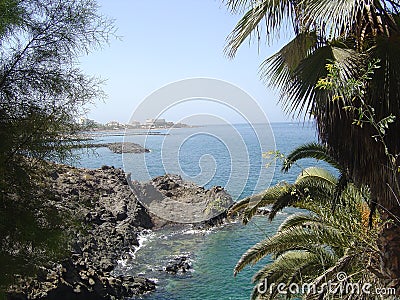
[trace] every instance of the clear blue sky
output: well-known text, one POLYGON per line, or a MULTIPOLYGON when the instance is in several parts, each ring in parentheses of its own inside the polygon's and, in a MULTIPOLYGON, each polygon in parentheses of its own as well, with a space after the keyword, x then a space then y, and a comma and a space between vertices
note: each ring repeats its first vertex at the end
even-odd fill
POLYGON ((242 46, 235 59, 230 60, 224 55, 223 50, 227 36, 239 19, 239 15, 232 15, 219 0, 155 0, 151 1, 127 0, 98 0, 103 14, 115 19, 118 29, 117 33, 122 40, 112 40, 110 45, 81 59, 83 69, 86 73, 99 76, 107 80, 104 89, 108 96, 105 103, 99 102, 89 112, 88 117, 104 123, 111 120, 116 120, 124 123, 128 122, 136 106, 148 95, 155 90, 171 82, 192 77, 211 77, 231 82, 247 92, 260 104, 270 121, 275 122, 288 120, 277 101, 277 93, 267 88, 260 80, 258 74, 258 67, 263 60, 280 49, 287 39, 281 39, 272 46, 261 45, 259 53, 256 43, 247 43, 242 46))

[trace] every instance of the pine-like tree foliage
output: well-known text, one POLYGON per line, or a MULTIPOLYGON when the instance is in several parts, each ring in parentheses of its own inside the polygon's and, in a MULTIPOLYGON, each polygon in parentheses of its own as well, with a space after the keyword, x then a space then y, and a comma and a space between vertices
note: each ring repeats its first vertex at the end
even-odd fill
POLYGON ((71 136, 79 130, 76 121, 84 111, 85 105, 103 97, 100 79, 83 74, 79 67, 79 57, 101 47, 114 33, 113 22, 98 14, 96 1, 92 0, 0 0, 0 182, 0 264, 2 268, 0 282, 2 288, 9 281, 14 273, 34 273, 36 265, 49 261, 65 251, 65 219, 48 203, 52 196, 45 184, 46 169, 42 159, 53 159, 62 160, 70 157, 71 136))

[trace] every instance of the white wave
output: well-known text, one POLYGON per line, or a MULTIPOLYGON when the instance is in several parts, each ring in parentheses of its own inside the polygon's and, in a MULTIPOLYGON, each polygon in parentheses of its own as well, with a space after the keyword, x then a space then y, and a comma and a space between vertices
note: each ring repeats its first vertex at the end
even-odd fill
POLYGON ((209 233, 213 230, 209 229, 187 229, 189 230, 185 230, 181 232, 182 234, 187 235, 202 234, 204 235, 209 233))
POLYGON ((134 246, 134 250, 130 252, 132 259, 134 259, 137 252, 142 248, 150 241, 155 237, 155 233, 150 230, 144 230, 140 232, 137 237, 138 243, 139 244, 138 246, 134 246))
POLYGON ((125 259, 118 259, 117 261, 117 265, 124 268, 127 266, 127 261, 129 260, 125 259))
POLYGON ((157 284, 159 281, 159 279, 155 278, 147 278, 157 284))
POLYGON ((138 245, 132 247, 134 248, 130 249, 128 253, 129 257, 123 257, 117 260, 117 264, 121 267, 125 268, 129 265, 128 262, 136 258, 136 253, 142 248, 150 241, 151 241, 153 237, 154 239, 155 233, 150 230, 144 230, 139 233, 137 237, 138 245))

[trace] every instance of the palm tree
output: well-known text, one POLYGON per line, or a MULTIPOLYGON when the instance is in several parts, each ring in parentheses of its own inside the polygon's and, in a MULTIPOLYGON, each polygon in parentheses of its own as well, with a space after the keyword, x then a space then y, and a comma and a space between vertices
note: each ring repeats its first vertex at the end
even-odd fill
POLYGON ((367 124, 362 128, 353 124, 354 119, 358 117, 357 112, 343 110, 346 105, 360 105, 359 101, 352 102, 345 94, 340 101, 332 101, 332 92, 314 88, 319 80, 327 75, 326 64, 333 61, 340 68, 340 78, 344 81, 360 76, 365 70, 365 62, 379 59, 380 68, 375 70, 362 93, 362 100, 374 110, 374 117, 378 122, 388 116, 400 116, 400 110, 400 13, 400 4, 398 0, 351 0, 347 1, 315 0, 298 1, 294 0, 226 0, 226 5, 234 12, 245 13, 228 38, 227 53, 232 58, 240 46, 248 37, 255 37, 260 40, 264 35, 268 44, 286 28, 290 29, 295 37, 278 52, 263 63, 260 70, 262 78, 281 91, 281 101, 286 111, 298 116, 302 114, 308 115, 316 120, 320 140, 328 145, 330 153, 340 164, 346 167, 349 177, 359 186, 363 184, 370 186, 372 202, 380 209, 382 218, 392 220, 379 237, 380 247, 385 254, 381 265, 391 285, 400 287, 400 192, 396 187, 399 180, 399 173, 393 166, 399 166, 400 140, 397 135, 400 130, 400 121, 395 122, 385 133, 384 144, 377 142, 371 137, 376 134, 374 127, 367 124), (394 154, 389 159, 388 153, 394 154))
POLYGON ((331 205, 333 210, 338 202, 345 204, 345 200, 341 199, 341 195, 349 183, 346 172, 329 153, 327 147, 317 143, 309 143, 300 146, 292 151, 286 158, 284 158, 281 171, 288 172, 293 165, 299 160, 306 158, 312 158, 323 161, 339 171, 338 179, 328 171, 322 168, 311 167, 303 170, 294 183, 290 184, 284 182, 276 185, 257 195, 246 198, 238 202, 230 209, 230 213, 233 214, 242 211, 242 220, 245 225, 262 208, 268 205, 272 205, 267 216, 271 222, 279 211, 286 207, 291 206, 298 200, 307 198, 323 200, 326 205, 331 205))
MULTIPOLYGON (((352 282, 380 282, 373 273, 367 274, 361 271, 367 267, 375 272, 376 262, 379 258, 379 251, 376 242, 379 227, 377 221, 373 222, 371 228, 368 224, 370 212, 365 202, 370 197, 368 189, 359 189, 352 183, 348 182, 344 185, 338 184, 340 180, 325 169, 312 167, 303 170, 293 184, 284 183, 272 187, 263 192, 261 197, 250 197, 239 202, 231 208, 230 214, 241 212, 244 224, 248 222, 257 212, 260 207, 271 205, 269 220, 273 219, 278 211, 288 206, 307 210, 307 212, 298 212, 288 217, 281 225, 276 234, 258 243, 249 249, 241 258, 235 268, 235 275, 246 266, 255 264, 267 255, 272 255, 275 260, 257 272, 253 279, 256 285, 253 290, 252 299, 272 299, 279 296, 278 289, 278 283, 284 283, 287 287, 294 283, 300 286, 305 283, 312 284, 319 288, 321 284, 329 280, 337 283, 336 273, 343 272, 352 277, 352 282), (340 208, 332 211, 332 202, 340 187, 340 200, 337 204, 340 208)), ((283 169, 287 171, 299 159, 309 157, 319 158, 329 162, 334 166, 339 166, 327 153, 326 147, 316 144, 308 144, 298 148, 290 154, 283 165, 283 169)), ((308 296, 317 296, 312 293, 308 296)))

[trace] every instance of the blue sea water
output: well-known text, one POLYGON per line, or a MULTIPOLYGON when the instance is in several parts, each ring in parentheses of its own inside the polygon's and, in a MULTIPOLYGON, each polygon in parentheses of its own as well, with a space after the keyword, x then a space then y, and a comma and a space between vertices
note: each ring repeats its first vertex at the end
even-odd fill
MULTIPOLYGON (((214 185, 224 186, 237 200, 284 180, 292 183, 301 169, 297 165, 287 174, 280 173, 279 161, 275 167, 265 168, 266 160, 262 158, 262 153, 269 150, 278 150, 282 153, 287 154, 296 147, 304 143, 316 141, 316 131, 311 123, 272 123, 272 129, 275 139, 268 136, 261 141, 249 125, 235 125, 235 134, 231 128, 223 127, 185 128, 159 132, 166 135, 154 135, 147 137, 130 133, 125 136, 124 140, 139 143, 152 151, 143 155, 131 154, 123 157, 105 148, 99 148, 93 153, 83 153, 77 164, 82 167, 97 168, 105 164, 123 168, 132 174, 132 178, 138 180, 146 180, 150 177, 177 172, 185 178, 207 187, 214 185), (241 138, 235 139, 236 132, 241 138), (143 171, 143 160, 146 168, 143 171)), ((257 270, 269 261, 269 257, 265 258, 253 267, 246 268, 234 278, 233 268, 242 255, 249 247, 275 233, 277 228, 288 215, 295 211, 287 208, 270 223, 263 217, 256 217, 246 226, 239 223, 233 223, 209 230, 195 230, 188 225, 177 228, 144 233, 141 237, 141 247, 131 249, 134 259, 120 262, 117 272, 135 275, 139 274, 157 280, 157 291, 141 297, 141 299, 165 299, 172 300, 201 299, 249 299, 253 286, 251 279, 257 270), (192 271, 178 275, 169 275, 162 271, 168 261, 181 254, 189 255, 192 262, 192 271)), ((122 134, 98 135, 94 142, 109 142, 120 141, 124 138, 122 134)), ((303 160, 300 167, 322 164, 311 160, 303 160)))

